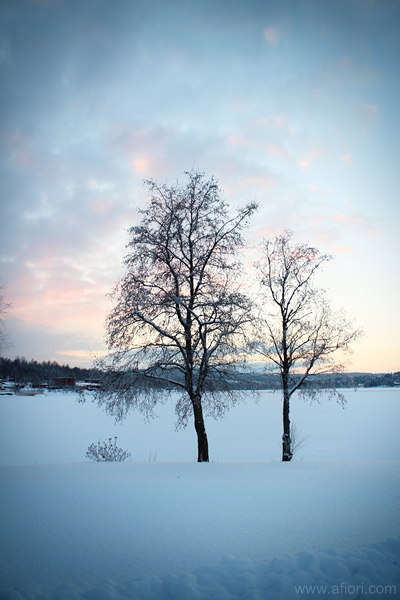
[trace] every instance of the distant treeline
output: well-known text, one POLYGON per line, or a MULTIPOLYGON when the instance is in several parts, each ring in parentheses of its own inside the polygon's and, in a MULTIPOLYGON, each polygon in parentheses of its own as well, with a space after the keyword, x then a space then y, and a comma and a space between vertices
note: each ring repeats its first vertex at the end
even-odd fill
POLYGON ((380 386, 389 387, 400 386, 400 372, 393 372, 395 373, 379 374, 353 374, 352 377, 355 383, 355 387, 382 387, 380 386))
POLYGON ((30 383, 35 387, 45 382, 52 383, 56 377, 72 377, 78 380, 85 380, 93 377, 93 370, 65 365, 61 365, 54 361, 47 361, 39 362, 35 360, 28 360, 23 357, 17 357, 13 360, 6 358, 0 358, 0 375, 1 379, 13 381, 18 384, 25 384, 30 383))
MULTIPOLYGON (((312 376, 303 384, 302 388, 313 387, 317 387, 321 389, 369 387, 389 387, 400 386, 400 371, 393 373, 381 374, 359 373, 324 374, 312 376)), ((239 374, 236 378, 231 387, 234 389, 261 389, 277 390, 281 388, 281 380, 279 374, 276 373, 266 374, 258 372, 239 374)), ((294 384, 301 376, 294 375, 290 378, 294 384)))
MULTIPOLYGON (((47 361, 39 362, 35 360, 28 360, 23 357, 17 357, 13 360, 0 357, 0 378, 4 380, 8 379, 18 384, 24 384, 31 383, 34 387, 46 382, 52 384, 55 378, 62 377, 75 378, 78 382, 86 379, 101 378, 101 374, 92 369, 75 367, 59 364, 55 361, 47 361)), ((388 387, 400 386, 400 372, 382 374, 356 373, 328 374, 311 377, 305 385, 325 388, 388 387)), ((259 371, 251 371, 246 373, 237 373, 231 382, 231 389, 268 389, 273 390, 281 387, 279 374, 266 374, 259 371)), ((175 380, 179 374, 175 374, 175 380)))

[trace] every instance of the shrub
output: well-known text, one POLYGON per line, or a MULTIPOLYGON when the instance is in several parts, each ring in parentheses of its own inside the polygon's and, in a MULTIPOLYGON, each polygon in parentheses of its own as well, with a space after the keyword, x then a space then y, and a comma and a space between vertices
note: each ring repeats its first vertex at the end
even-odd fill
POLYGON ((112 438, 108 438, 108 444, 105 440, 102 444, 99 439, 97 445, 93 443, 88 447, 88 451, 86 453, 86 457, 92 460, 100 462, 112 461, 115 462, 122 462, 131 455, 131 453, 116 446, 117 437, 114 437, 114 442, 112 442, 112 438))

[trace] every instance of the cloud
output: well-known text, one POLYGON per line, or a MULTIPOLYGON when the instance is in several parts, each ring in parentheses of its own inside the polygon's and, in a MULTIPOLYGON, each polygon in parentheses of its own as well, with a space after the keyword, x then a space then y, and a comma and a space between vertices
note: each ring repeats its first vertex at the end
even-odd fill
POLYGON ((362 124, 364 128, 370 126, 377 118, 379 113, 379 109, 377 104, 367 104, 361 103, 360 108, 360 112, 361 116, 362 124))
POLYGON ((252 186, 266 190, 270 190, 275 186, 276 182, 274 178, 266 176, 262 174, 253 174, 255 175, 250 175, 241 181, 241 186, 245 187, 252 186))
POLYGON ((378 113, 378 105, 374 104, 365 104, 361 103, 361 109, 364 115, 370 120, 374 119, 377 117, 378 113))
POLYGON ((332 248, 332 252, 336 255, 337 254, 349 254, 353 252, 354 252, 354 248, 353 248, 346 246, 335 246, 332 248))
POLYGON ((28 359, 35 359, 39 361, 55 360, 60 363, 68 363, 72 366, 90 366, 95 355, 103 355, 106 351, 105 345, 102 339, 101 330, 96 332, 83 330, 78 332, 58 331, 50 324, 38 324, 21 321, 13 316, 7 321, 13 333, 12 345, 4 355, 10 358, 17 356, 24 356, 28 359))
POLYGON ((250 142, 243 138, 243 137, 236 135, 230 135, 227 139, 227 143, 232 146, 243 146, 250 145, 250 142))
POLYGON ((113 204, 111 200, 108 198, 104 198, 99 196, 94 199, 91 203, 91 209, 95 212, 103 214, 105 213, 109 213, 112 208, 113 204))
POLYGON ((285 226, 295 230, 300 234, 311 235, 319 244, 333 252, 348 252, 353 251, 354 246, 357 245, 357 237, 366 238, 376 238, 382 234, 384 225, 375 219, 367 215, 359 213, 343 213, 317 212, 307 215, 294 211, 290 214, 285 226))
POLYGON ((226 137, 226 147, 231 156, 235 154, 242 157, 242 163, 245 162, 250 168, 249 160, 257 164, 264 163, 270 171, 272 165, 288 163, 294 163, 296 159, 293 153, 289 148, 295 139, 295 134, 294 130, 283 115, 275 115, 267 119, 258 119, 251 122, 231 133, 226 137))
POLYGON ((69 329, 76 330, 84 323, 87 329, 92 320, 98 318, 99 314, 104 314, 104 308, 108 301, 104 299, 113 282, 109 278, 96 276, 95 281, 91 280, 91 274, 94 274, 95 269, 85 271, 78 265, 72 264, 68 261, 48 257, 40 261, 28 261, 25 265, 24 270, 20 269, 18 278, 13 280, 11 294, 12 294, 13 316, 24 322, 44 325, 51 323, 56 327, 64 327, 68 324, 69 329))
POLYGON ((151 161, 147 159, 141 159, 137 158, 139 159, 132 159, 132 162, 136 173, 140 175, 145 175, 151 173, 152 169, 151 161))
MULTIPOLYGON (((380 199, 378 212, 394 213, 390 198, 395 198, 395 182, 388 174, 387 156, 395 156, 394 142, 383 133, 370 145, 359 147, 359 132, 373 124, 381 126, 376 98, 391 97, 394 66, 395 21, 378 2, 374 7, 374 18, 366 19, 359 3, 344 3, 340 12, 328 3, 295 4, 289 11, 284 3, 202 2, 172 3, 137 1, 115 4, 90 0, 69 6, 67 2, 19 2, 4 11, 4 45, 0 51, 3 93, 1 127, 2 209, 0 241, 4 279, 19 325, 26 328, 39 353, 42 330, 45 348, 77 353, 86 348, 89 338, 102 338, 104 317, 110 305, 104 296, 121 273, 121 261, 126 251, 126 227, 139 221, 137 209, 147 202, 147 188, 141 183, 145 177, 169 184, 192 167, 218 177, 224 195, 234 208, 256 199, 263 206, 248 233, 256 239, 258 232, 282 231, 287 225, 316 240, 323 239, 333 247, 349 247, 361 237, 377 234, 383 223, 371 218, 380 199), (350 164, 353 155, 364 176, 358 177, 355 169, 339 169, 350 164), (342 194, 352 195, 352 209, 343 208, 342 194)), ((385 118, 396 117, 386 102, 385 118)))
POLYGON ((276 43, 278 39, 278 36, 275 28, 271 26, 270 26, 268 27, 267 27, 263 30, 264 36, 267 41, 272 44, 276 43))
POLYGON ((291 152, 281 144, 279 143, 272 143, 267 145, 267 149, 269 154, 274 157, 277 158, 282 159, 286 161, 290 161, 294 160, 294 158, 291 152))
POLYGON ((382 224, 380 227, 377 220, 362 214, 354 214, 336 213, 333 218, 336 222, 342 227, 351 229, 359 231, 360 233, 369 237, 375 237, 382 234, 382 224))
POLYGON ((294 127, 289 123, 287 118, 283 115, 273 115, 266 118, 257 119, 251 124, 258 129, 260 127, 271 130, 284 130, 291 134, 295 133, 294 127))
POLYGON ((308 151, 304 153, 302 157, 298 162, 302 169, 305 170, 309 168, 311 164, 320 159, 326 154, 323 149, 315 146, 315 147, 308 151))

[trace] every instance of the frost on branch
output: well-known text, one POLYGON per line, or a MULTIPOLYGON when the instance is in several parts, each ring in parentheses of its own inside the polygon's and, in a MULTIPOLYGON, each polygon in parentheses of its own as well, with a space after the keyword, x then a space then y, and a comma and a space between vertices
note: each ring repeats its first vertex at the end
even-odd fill
POLYGON ((131 453, 116 446, 117 437, 114 437, 114 441, 112 444, 112 438, 108 438, 108 444, 106 441, 102 443, 98 441, 97 445, 93 443, 89 446, 85 457, 98 462, 104 462, 108 461, 117 462, 122 462, 132 455, 131 453))

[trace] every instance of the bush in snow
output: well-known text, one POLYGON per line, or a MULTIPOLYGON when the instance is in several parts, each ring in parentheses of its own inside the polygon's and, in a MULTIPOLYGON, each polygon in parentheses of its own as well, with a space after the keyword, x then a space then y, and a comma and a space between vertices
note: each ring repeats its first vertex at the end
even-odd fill
POLYGON ((116 446, 117 437, 114 437, 114 441, 112 444, 112 438, 108 438, 108 445, 106 441, 102 443, 99 441, 96 446, 93 442, 90 446, 89 445, 86 457, 92 460, 100 462, 107 461, 122 462, 131 455, 131 453, 116 446))
POLYGON ((297 428, 296 423, 292 422, 290 425, 290 432, 292 451, 292 457, 303 447, 307 440, 310 436, 301 437, 301 432, 297 428))

